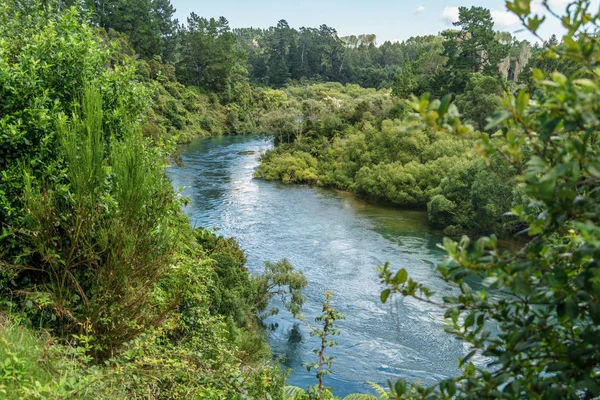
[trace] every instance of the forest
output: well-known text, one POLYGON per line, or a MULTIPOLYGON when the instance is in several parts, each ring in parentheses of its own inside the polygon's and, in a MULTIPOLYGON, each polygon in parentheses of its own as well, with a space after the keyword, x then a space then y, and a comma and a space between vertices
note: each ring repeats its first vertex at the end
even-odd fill
POLYGON ((248 256, 238 241, 208 227, 195 227, 183 210, 189 201, 174 190, 164 170, 181 161, 179 145, 207 136, 259 133, 272 136, 276 146, 262 157, 254 178, 339 189, 387 207, 426 211, 429 226, 442 234, 445 256, 434 271, 457 295, 440 296, 401 267, 384 263, 378 267, 381 304, 404 298, 438 307, 445 318, 445 332, 463 343, 468 355, 458 360, 458 374, 430 385, 404 378, 389 379, 387 387, 373 384, 374 394, 354 393, 345 399, 591 399, 600 397, 600 153, 597 141, 600 124, 600 12, 587 0, 572 0, 563 12, 544 3, 544 15, 535 13, 529 0, 506 1, 506 7, 538 41, 531 43, 495 29, 490 9, 462 6, 452 29, 399 42, 378 43, 375 35, 364 33, 342 37, 330 26, 292 28, 284 19, 269 28, 230 28, 227 18, 191 14, 184 23, 176 20, 170 0, 2 0, 0 10, 0 397, 10 399, 337 399, 326 378, 335 368, 337 322, 344 319, 328 293, 315 323, 302 315, 308 278, 287 259, 265 261, 261 273, 247 270, 248 256), (265 318, 278 312, 272 301, 276 297, 280 308, 304 323, 321 344, 305 367, 315 375, 314 386, 300 388, 287 384, 288 372, 274 360, 265 338, 265 318), (565 33, 545 39, 537 34, 547 18, 558 18, 565 33))

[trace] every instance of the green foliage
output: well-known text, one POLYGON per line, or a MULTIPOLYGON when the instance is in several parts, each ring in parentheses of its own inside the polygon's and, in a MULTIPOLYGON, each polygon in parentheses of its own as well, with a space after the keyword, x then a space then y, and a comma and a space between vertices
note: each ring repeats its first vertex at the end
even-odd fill
POLYGON ((503 90, 501 85, 497 77, 487 76, 475 72, 470 78, 463 92, 457 96, 454 103, 458 109, 462 111, 462 116, 465 121, 472 123, 477 130, 483 131, 487 124, 487 119, 493 112, 501 107, 503 90))
POLYGON ((245 268, 246 256, 235 240, 231 238, 227 239, 200 228, 194 232, 197 239, 212 261, 214 259, 214 268, 215 274, 212 297, 211 308, 212 313, 223 315, 231 319, 237 327, 245 326, 250 318, 254 315, 253 311, 260 297, 258 285, 251 279, 245 268))
MULTIPOLYGON (((223 322, 207 314, 206 308, 201 306, 196 309, 198 318, 193 325, 182 324, 175 318, 167 318, 160 329, 146 332, 127 344, 123 350, 101 364, 90 362, 88 336, 82 335, 66 344, 59 344, 48 335, 36 333, 8 318, 3 318, 0 324, 0 341, 3 345, 0 349, 0 394, 5 398, 28 398, 61 399, 65 398, 92 399, 202 398, 216 399, 261 398, 271 395, 279 399, 283 390, 284 377, 279 370, 263 363, 254 365, 252 369, 243 369, 236 351, 227 340, 227 328, 223 322), (185 336, 179 331, 183 325, 185 336)), ((189 289, 203 289, 194 282, 189 289)), ((189 275, 182 283, 190 285, 189 275)), ((193 272, 186 268, 181 268, 187 272, 193 272)))
POLYGON ((378 398, 372 395, 366 394, 351 394, 347 396, 342 400, 378 400, 378 398))
MULTIPOLYGON (((381 268, 383 302, 398 293, 447 308, 448 331, 474 348, 461 362, 463 375, 428 388, 398 380, 380 398, 497 398, 502 397, 591 398, 598 395, 598 234, 597 179, 600 162, 597 152, 598 38, 585 30, 598 19, 585 0, 574 3, 561 21, 568 34, 539 51, 520 81, 531 86, 504 101, 504 109, 488 121, 487 113, 499 106, 502 91, 511 87, 498 77, 501 63, 515 68, 517 42, 494 31, 490 12, 480 7, 461 8, 456 31, 376 46, 374 34, 339 38, 332 27, 293 29, 283 20, 269 30, 243 29, 232 33, 225 18, 207 20, 193 14, 177 36, 169 0, 86 1, 93 23, 87 24, 73 1, 5 1, 0 3, 0 307, 14 313, 0 320, 0 394, 13 398, 334 398, 323 382, 333 359, 324 355, 340 315, 325 302, 320 328, 310 329, 322 341, 315 367, 320 384, 305 391, 284 388, 284 375, 272 365, 259 321, 273 296, 281 295, 286 309, 299 316, 307 279, 286 260, 266 264, 263 275, 247 274, 245 256, 237 241, 190 227, 163 172, 172 144, 208 134, 245 133, 257 129, 276 135, 280 146, 266 155, 256 175, 264 178, 340 187, 406 207, 427 208, 432 225, 455 237, 462 232, 527 232, 528 242, 518 252, 502 249, 493 235, 473 244, 467 239, 443 243, 451 258, 439 268, 444 278, 461 288, 459 297, 439 299, 402 270, 392 274, 389 264, 381 268), (405 97, 412 93, 457 94, 454 105, 448 97, 431 103, 427 95, 411 101, 420 121, 403 120, 407 104, 383 91, 338 83, 304 84, 321 80, 353 82, 405 97), (304 83, 279 90, 250 88, 248 74, 253 81, 280 87, 293 80, 304 83), (477 353, 493 359, 495 368, 478 367, 469 360, 477 353), (459 108, 465 120, 494 134, 480 136, 459 121, 459 108), (485 289, 473 290, 466 282, 476 278, 485 289), (54 337, 27 328, 50 328, 54 337), (489 320, 500 328, 497 335, 490 334, 489 320), (478 152, 467 156, 466 151, 476 145, 478 152), (177 60, 176 68, 162 62, 177 60)), ((531 16, 530 1, 506 3, 535 35, 545 17, 531 16)))
POLYGON ((414 76, 413 69, 411 64, 409 60, 406 60, 401 70, 395 74, 394 79, 394 83, 392 89, 392 93, 396 96, 402 98, 408 98, 414 92, 417 87, 417 82, 414 76))
MULTIPOLYGON (((249 275, 245 266, 246 259, 245 254, 235 239, 222 237, 209 230, 199 228, 195 230, 195 238, 213 262, 216 275, 215 280, 216 285, 213 289, 217 291, 213 296, 211 307, 214 313, 233 317, 237 324, 242 325, 250 318, 255 317, 257 311, 261 312, 266 309, 272 297, 276 295, 281 295, 284 307, 294 315, 299 315, 305 299, 301 291, 307 286, 307 280, 301 271, 296 271, 294 267, 286 258, 274 263, 266 261, 264 272, 256 275, 249 275)), ((271 314, 277 311, 272 309, 271 314)))
POLYGON ((236 38, 230 31, 227 20, 221 16, 218 20, 212 18, 208 20, 191 13, 185 28, 180 34, 181 46, 181 56, 177 66, 178 77, 183 84, 192 84, 205 89, 220 92, 224 91, 229 84, 234 72, 236 64, 243 60, 243 54, 236 50, 236 38))
MULTIPOLYGON (((498 154, 519 172, 514 178, 521 182, 531 201, 512 210, 513 217, 525 225, 523 242, 519 249, 501 249, 495 236, 484 237, 474 242, 464 236, 458 243, 446 238, 443 245, 449 257, 439 266, 441 276, 461 289, 458 295, 441 299, 403 273, 394 275, 387 265, 380 269, 386 295, 397 293, 435 304, 446 309, 447 332, 466 343, 473 350, 459 362, 463 374, 428 388, 413 386, 419 398, 556 398, 569 399, 596 398, 600 393, 598 370, 600 364, 599 319, 598 251, 598 168, 600 157, 596 144, 598 128, 597 113, 600 84, 596 75, 575 73, 569 77, 554 71, 547 80, 544 72, 538 70, 533 72, 537 90, 532 98, 525 90, 506 100, 503 110, 495 115, 488 128, 497 130, 495 141, 483 134, 479 147, 484 158, 490 160, 498 154), (490 358, 492 368, 471 362, 475 354, 490 358), (474 280, 481 282, 482 287, 471 287, 474 280)), ((599 18, 589 11, 589 2, 579 1, 570 5, 561 21, 567 30, 564 40, 569 49, 555 55, 576 62, 582 70, 592 71, 598 68, 598 60, 593 51, 598 45, 598 37, 587 33, 585 23, 599 18)), ((429 125, 442 129, 461 132, 469 129, 439 110, 439 103, 428 105, 427 99, 421 99, 423 107, 416 107, 429 125), (429 118, 437 107, 439 119, 429 118)), ((507 6, 520 17, 531 32, 535 33, 543 18, 532 16, 528 2, 508 2, 507 6)), ((404 382, 399 381, 395 398, 413 398, 404 382)))
MULTIPOLYGON (((307 400, 313 398, 318 399, 325 398, 340 399, 337 397, 325 397, 328 396, 333 396, 329 393, 322 393, 320 398, 318 393, 314 394, 314 389, 305 390, 301 388, 293 386, 286 386, 284 389, 284 400, 307 400), (312 393, 314 397, 309 397, 312 393)), ((363 394, 357 393, 351 394, 343 398, 343 400, 379 400, 389 399, 387 391, 380 386, 370 381, 369 384, 377 393, 379 397, 369 394, 363 394)))
MULTIPOLYGON (((60 141, 56 134, 57 115, 61 112, 70 115, 78 105, 86 85, 95 87, 102 98, 104 114, 102 129, 106 135, 128 130, 142 113, 147 103, 147 95, 143 87, 132 82, 134 71, 129 65, 116 64, 111 67, 109 49, 94 34, 94 30, 87 25, 79 22, 77 12, 71 11, 34 20, 19 12, 20 8, 8 2, 6 6, 9 15, 14 12, 14 19, 1 29, 0 52, 0 96, 3 100, 0 105, 0 139, 2 146, 0 157, 0 222, 6 230, 14 224, 19 225, 21 201, 23 197, 25 168, 36 179, 61 174, 58 159, 60 141)), ((0 238, 0 244, 15 257, 19 244, 13 241, 10 232, 0 238)))
POLYGON ((273 297, 279 295, 286 309, 294 315, 299 315, 305 300, 302 291, 308 283, 302 272, 297 272, 289 261, 284 259, 276 263, 266 262, 263 274, 249 274, 245 266, 246 256, 235 239, 222 237, 209 230, 198 228, 194 233, 197 243, 200 244, 213 268, 212 281, 210 288, 210 313, 224 317, 227 325, 229 339, 239 347, 240 356, 244 361, 251 362, 263 361, 270 358, 270 352, 265 342, 261 324, 262 317, 275 314, 280 310, 273 308, 267 314, 263 314, 273 297))
POLYGON ((439 95, 444 95, 450 93, 458 94, 462 93, 472 73, 482 73, 489 76, 498 76, 498 64, 509 55, 509 46, 500 42, 493 28, 494 24, 490 11, 482 7, 459 7, 459 20, 453 24, 460 30, 448 30, 441 33, 444 38, 444 54, 448 59, 443 72, 445 84, 434 92, 439 95))
POLYGON ((270 180, 280 180, 285 183, 289 183, 293 182, 298 183, 314 183, 318 178, 316 168, 317 164, 317 160, 307 152, 297 152, 293 154, 284 154, 278 157, 271 153, 265 156, 262 163, 271 163, 267 166, 263 164, 255 171, 255 176, 264 178, 270 180))
POLYGON ((272 297, 280 295, 285 308, 294 316, 298 316, 305 302, 305 298, 302 291, 306 287, 308 283, 304 275, 301 271, 297 272, 291 263, 286 259, 282 259, 276 263, 266 261, 264 273, 258 276, 257 278, 263 288, 263 297, 257 308, 264 310, 272 297))
POLYGON ((255 83, 281 87, 293 82, 310 82, 333 81, 343 83, 351 83, 370 88, 392 88, 404 79, 401 71, 409 64, 412 68, 415 77, 406 80, 409 94, 414 92, 420 94, 428 90, 439 94, 455 81, 463 87, 470 72, 484 72, 488 75, 498 74, 498 66, 508 55, 509 46, 497 40, 489 10, 476 7, 462 10, 463 17, 460 23, 463 32, 448 31, 439 36, 430 35, 411 38, 403 42, 386 42, 377 44, 375 35, 368 34, 339 37, 334 29, 324 24, 317 28, 303 27, 297 30, 290 27, 286 20, 281 20, 274 26, 267 29, 243 28, 234 30, 240 47, 247 53, 247 67, 250 78, 255 83), (450 68, 444 67, 448 59, 452 59, 450 68))
MULTIPOLYGON (((255 316, 273 294, 266 291, 274 281, 276 290, 290 290, 289 309, 302 306, 302 277, 287 262, 270 268, 264 277, 250 277, 243 267, 243 253, 233 240, 220 239, 210 251, 201 247, 163 171, 174 140, 197 134, 187 131, 199 126, 212 132, 240 122, 238 117, 224 119, 230 112, 243 113, 244 109, 221 105, 216 95, 200 94, 175 82, 174 70, 157 59, 133 63, 134 53, 123 35, 89 27, 75 10, 55 10, 49 2, 2 2, 0 17, 0 128, 2 155, 0 162, 0 309, 10 313, 0 321, 0 392, 10 398, 76 398, 89 399, 130 398, 282 398, 284 375, 270 363, 271 356, 255 316), (239 316, 235 300, 240 293, 249 293, 239 316), (216 298, 225 281, 233 284, 232 290, 216 298), (248 281, 250 292, 240 291, 248 281)), ((243 87, 233 85, 228 94, 242 100, 243 87)))
POLYGON ((157 55, 167 59, 172 55, 169 47, 173 45, 172 39, 175 34, 177 21, 172 19, 175 10, 169 0, 88 0, 84 0, 85 5, 91 12, 92 21, 108 31, 112 29, 127 35, 130 43, 138 54, 143 57, 150 58, 157 55))
POLYGON ((2 314, 0 314, 0 366, 0 395, 8 399, 16 399, 21 398, 24 394, 24 388, 32 388, 36 386, 35 382, 44 385, 49 383, 52 377, 49 370, 45 368, 37 362, 42 356, 42 350, 45 344, 44 337, 34 335, 7 318, 2 314))
POLYGON ((287 400, 303 400, 307 398, 306 395, 306 391, 303 389, 299 387, 293 386, 285 386, 284 391, 284 399, 287 400))
POLYGON ((544 43, 544 48, 538 48, 534 55, 528 62, 522 74, 519 75, 518 82, 525 87, 531 90, 535 89, 533 75, 534 70, 540 70, 549 77, 552 72, 560 72, 568 76, 576 72, 580 67, 576 60, 568 58, 556 56, 556 51, 561 52, 567 51, 565 44, 559 42, 554 34, 550 39, 544 43))
MULTIPOLYGON (((324 300, 322 314, 315 318, 315 321, 323 323, 323 328, 313 326, 307 323, 310 330, 310 335, 320 338, 320 348, 312 350, 318 357, 317 361, 312 363, 304 362, 303 365, 307 367, 307 371, 316 370, 316 377, 318 381, 318 385, 307 388, 307 394, 309 399, 316 399, 320 400, 333 399, 331 388, 324 387, 324 377, 332 372, 332 363, 335 356, 325 356, 326 349, 339 344, 335 341, 328 338, 332 336, 339 335, 340 331, 334 327, 336 321, 346 317, 330 305, 330 301, 333 296, 332 292, 326 291, 324 300)), ((299 317, 304 321, 304 316, 299 317)))
POLYGON ((475 145, 475 137, 471 134, 459 138, 446 134, 436 133, 410 121, 383 120, 378 129, 365 121, 343 131, 341 135, 329 140, 307 136, 304 140, 298 140, 291 145, 280 145, 275 151, 269 152, 264 156, 255 176, 267 179, 338 187, 346 190, 350 190, 403 207, 428 209, 429 219, 434 228, 445 230, 447 234, 458 235, 462 232, 485 232, 490 229, 499 234, 514 232, 519 226, 509 222, 505 215, 512 207, 522 204, 525 195, 513 179, 514 171, 498 157, 493 157, 494 161, 489 168, 481 156, 471 157, 467 154, 470 147, 475 145))
POLYGON ((368 382, 369 386, 375 391, 381 400, 385 399, 389 399, 389 394, 384 388, 377 384, 373 382, 368 382))
POLYGON ((175 250, 176 220, 169 216, 179 213, 170 185, 164 176, 164 155, 145 144, 138 130, 119 132, 120 141, 114 135, 105 143, 101 97, 90 89, 83 97, 81 109, 70 122, 63 118, 59 124, 57 135, 61 143, 64 166, 62 174, 55 182, 38 183, 25 168, 23 174, 25 187, 23 199, 24 210, 20 226, 11 226, 23 250, 3 265, 17 274, 3 290, 3 294, 26 306, 39 324, 55 327, 62 333, 83 331, 94 335, 100 352, 109 351, 131 338, 144 327, 158 323, 161 317, 149 309, 148 300, 153 286, 165 272, 175 250))
MULTIPOLYGON (((131 61, 137 56, 131 48, 126 37, 110 29, 106 39, 112 41, 112 59, 127 63, 135 63, 135 78, 140 81, 147 90, 151 99, 150 107, 146 109, 146 117, 142 127, 144 135, 151 138, 156 145, 174 152, 174 145, 178 143, 186 143, 197 137, 226 134, 244 134, 255 131, 257 119, 252 112, 255 94, 248 84, 243 73, 235 75, 220 98, 213 93, 205 92, 196 87, 184 85, 177 81, 175 66, 163 63, 160 57, 144 60, 131 61)), ((104 32, 100 30, 100 35, 105 36, 104 32)))
MULTIPOLYGON (((289 183, 304 183, 335 187, 356 192, 401 207, 427 209, 432 226, 456 237, 465 232, 492 232, 503 236, 517 231, 521 226, 510 221, 505 214, 525 201, 524 192, 513 178, 516 170, 499 157, 494 157, 489 167, 481 156, 468 154, 470 149, 475 146, 478 135, 465 131, 460 136, 435 132, 406 115, 407 104, 383 91, 374 92, 353 86, 330 83, 302 87, 290 86, 284 90, 265 90, 261 95, 261 109, 265 111, 260 121, 262 130, 275 134, 278 147, 264 156, 254 176, 289 183)), ((498 108, 502 102, 503 88, 498 77, 464 70, 469 83, 453 104, 448 96, 439 104, 458 121, 458 107, 463 110, 465 118, 481 130, 485 128, 489 111, 498 108)), ((427 86, 426 81, 412 74, 412 63, 406 59, 404 68, 399 72, 393 94, 406 96, 427 86)), ((471 24, 477 25, 480 10, 472 15, 467 12, 464 35, 470 36, 471 24)), ((430 39, 411 39, 412 46, 433 46, 430 39)), ((433 110, 429 117, 439 119, 433 110)))

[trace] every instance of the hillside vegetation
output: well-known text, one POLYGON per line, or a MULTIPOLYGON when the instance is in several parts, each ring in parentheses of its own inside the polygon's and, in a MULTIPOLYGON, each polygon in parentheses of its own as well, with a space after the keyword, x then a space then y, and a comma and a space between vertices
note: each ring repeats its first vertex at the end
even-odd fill
MULTIPOLYGON (((302 275, 279 263, 269 266, 263 275, 248 275, 243 250, 233 241, 202 229, 193 230, 181 210, 182 204, 164 173, 175 138, 199 133, 187 131, 222 112, 218 107, 209 107, 209 96, 162 76, 165 67, 157 63, 131 60, 118 42, 109 42, 104 32, 85 22, 76 10, 44 10, 40 4, 31 15, 17 2, 3 4, 0 25, 0 120, 2 143, 0 194, 0 341, 0 393, 7 398, 264 398, 269 392, 282 397, 284 373, 274 366, 263 335, 259 317, 276 288, 293 292, 306 284, 302 275), (168 109, 186 101, 189 108, 175 113, 190 117, 178 127, 168 109), (144 76, 144 66, 151 70, 144 76)), ((289 305, 303 302, 298 294, 289 305)))

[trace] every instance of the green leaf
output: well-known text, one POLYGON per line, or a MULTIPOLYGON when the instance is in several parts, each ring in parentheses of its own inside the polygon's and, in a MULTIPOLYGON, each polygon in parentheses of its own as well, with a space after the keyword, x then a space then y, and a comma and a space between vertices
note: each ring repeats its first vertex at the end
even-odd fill
POLYGON ((473 350, 467 354, 468 355, 461 359, 459 366, 461 367, 467 363, 476 353, 476 350, 473 350))
POLYGON ((397 273, 394 278, 394 282, 399 285, 403 284, 407 281, 408 275, 407 271, 403 268, 397 272, 397 273))
POLYGON ((598 162, 591 162, 586 165, 586 167, 587 171, 592 175, 597 177, 600 176, 600 163, 598 162))
POLYGON ((482 284, 484 287, 488 288, 494 284, 498 281, 498 278, 489 276, 484 279, 483 278, 482 284))
POLYGON ((480 314, 477 318, 477 324, 478 326, 482 326, 483 325, 485 321, 484 319, 484 315, 482 314, 480 314))
POLYGON ((405 379, 401 379, 403 378, 397 380, 394 386, 394 390, 397 395, 400 395, 405 394, 406 390, 406 383, 405 379))
POLYGON ((386 289, 382 291, 380 296, 381 302, 385 304, 391 292, 390 289, 386 289))
POLYGON ((579 44, 569 35, 565 35, 563 38, 563 42, 567 49, 573 52, 579 52, 580 48, 579 44))
POLYGON ((541 19, 540 17, 536 15, 528 20, 527 22, 527 26, 531 31, 535 33, 538 29, 540 25, 544 22, 546 17, 544 15, 541 19))
POLYGON ((540 133, 543 140, 550 138, 554 132, 561 120, 560 118, 552 118, 544 123, 544 125, 543 125, 540 133))
POLYGON ((541 196, 545 198, 550 196, 554 193, 556 185, 556 179, 550 177, 548 178, 540 181, 538 187, 538 192, 541 196))
POLYGON ((545 78, 545 74, 539 69, 538 68, 534 68, 532 71, 532 74, 534 81, 540 81, 544 79, 545 78))
POLYGON ((449 106, 450 105, 452 96, 448 94, 443 97, 441 101, 440 105, 438 109, 438 114, 439 112, 440 117, 444 116, 448 110, 449 106))
POLYGON ((519 92, 516 99, 516 110, 518 114, 523 115, 529 103, 530 98, 529 95, 525 89, 523 89, 519 91, 519 92))
POLYGON ((589 79, 577 79, 573 81, 573 83, 578 85, 592 89, 597 89, 597 86, 595 82, 589 79))
POLYGON ((521 11, 525 14, 529 14, 531 11, 531 5, 530 7, 531 0, 516 0, 516 3, 521 11))
POLYGON ((454 307, 455 308, 450 309, 450 314, 449 314, 454 324, 456 324, 460 313, 458 308, 454 307))
POLYGON ((464 324, 464 328, 467 329, 475 324, 475 317, 476 313, 474 312, 473 312, 466 318, 464 324))
POLYGON ((466 295, 471 295, 471 290, 469 285, 465 282, 464 282, 460 284, 460 288, 462 293, 466 295))
POLYGON ((587 380, 580 381, 575 384, 575 388, 581 390, 586 390, 594 396, 597 396, 600 392, 600 387, 598 383, 593 380, 589 379, 585 379, 587 380))
POLYGON ((508 120, 511 116, 511 114, 506 110, 502 110, 497 112, 488 120, 487 126, 486 124, 485 129, 485 131, 490 130, 496 127, 506 120, 508 120))
POLYGON ((577 303, 574 298, 569 298, 566 302, 565 306, 565 310, 567 315, 571 320, 575 320, 577 317, 579 313, 579 307, 577 303))
POLYGON ((297 398, 301 398, 305 395, 305 391, 302 388, 294 386, 286 386, 284 389, 284 399, 287 400, 293 400, 297 398))

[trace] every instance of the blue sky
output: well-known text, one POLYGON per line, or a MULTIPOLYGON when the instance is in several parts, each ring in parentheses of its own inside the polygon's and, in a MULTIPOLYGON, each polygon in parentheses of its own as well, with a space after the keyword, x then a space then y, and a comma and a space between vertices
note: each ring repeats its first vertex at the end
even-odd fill
MULTIPOLYGON (((435 34, 452 26, 451 22, 458 15, 458 6, 482 6, 491 9, 496 25, 496 29, 515 33, 518 37, 532 40, 531 36, 525 32, 517 33, 521 28, 518 18, 506 11, 504 0, 464 0, 460 1, 424 0, 407 1, 403 0, 360 0, 302 0, 298 1, 286 0, 220 0, 199 2, 191 0, 170 0, 177 10, 176 17, 183 23, 191 11, 201 16, 208 17, 225 16, 228 20, 232 28, 253 26, 263 28, 275 25, 279 19, 285 19, 293 27, 317 27, 322 24, 326 24, 337 29, 339 36, 353 34, 372 33, 376 34, 378 43, 388 40, 404 40, 416 35, 435 34)), ((548 37, 553 33, 560 35, 562 31, 557 20, 544 23, 540 32, 544 37, 548 37)), ((568 0, 548 0, 554 10, 563 11, 568 0)), ((534 10, 541 9, 541 0, 533 0, 534 10)))

